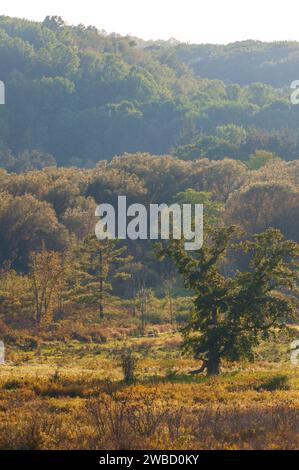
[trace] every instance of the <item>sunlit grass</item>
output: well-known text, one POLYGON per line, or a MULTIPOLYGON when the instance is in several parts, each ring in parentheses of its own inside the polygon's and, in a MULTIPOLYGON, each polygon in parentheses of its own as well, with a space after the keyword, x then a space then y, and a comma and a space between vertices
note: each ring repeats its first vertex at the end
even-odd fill
POLYGON ((282 335, 279 340, 261 344, 256 353, 256 361, 252 363, 223 364, 221 376, 210 378, 203 375, 192 376, 188 373, 199 365, 192 358, 183 356, 180 348, 181 336, 168 326, 156 336, 140 337, 131 333, 127 335, 115 335, 112 327, 112 334, 102 343, 74 341, 42 341, 38 350, 27 351, 9 347, 7 353, 7 362, 0 370, 0 448, 35 449, 83 449, 144 448, 176 449, 299 448, 299 432, 295 424, 298 420, 299 408, 299 368, 291 365, 289 359, 289 336, 282 335), (137 366, 135 383, 130 386, 125 386, 119 360, 119 354, 124 348, 134 350, 139 359, 137 366), (98 412, 100 421, 95 421, 94 417, 98 412), (120 413, 125 417, 120 422, 120 413))

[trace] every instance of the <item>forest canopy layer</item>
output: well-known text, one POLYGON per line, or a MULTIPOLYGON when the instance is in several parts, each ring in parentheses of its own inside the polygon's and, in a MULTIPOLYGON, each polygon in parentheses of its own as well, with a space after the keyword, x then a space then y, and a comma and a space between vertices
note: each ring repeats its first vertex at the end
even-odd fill
POLYGON ((146 42, 135 38, 106 33, 91 26, 68 26, 60 17, 48 17, 41 23, 0 16, 0 79, 6 84, 6 105, 0 107, 0 165, 8 170, 17 172, 54 165, 92 167, 98 160, 108 160, 125 152, 147 152, 157 154, 171 153, 185 159, 204 157, 218 160, 227 157, 246 161, 258 150, 271 152, 287 161, 298 158, 299 142, 299 107, 290 104, 290 83, 298 78, 299 43, 293 42, 264 43, 257 41, 239 42, 225 46, 207 45, 192 45, 169 41, 146 42))

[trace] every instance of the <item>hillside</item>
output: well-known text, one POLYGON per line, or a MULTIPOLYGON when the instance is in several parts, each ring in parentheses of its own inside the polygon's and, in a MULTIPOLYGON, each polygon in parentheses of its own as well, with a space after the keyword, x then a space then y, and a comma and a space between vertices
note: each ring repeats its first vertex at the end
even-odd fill
POLYGON ((0 78, 6 84, 6 105, 0 108, 0 164, 11 171, 48 166, 56 163, 61 166, 72 165, 87 167, 94 166, 95 162, 128 152, 148 152, 157 154, 174 153, 186 158, 207 157, 214 159, 229 157, 245 160, 257 149, 269 150, 288 160, 298 158, 298 107, 290 105, 290 82, 296 79, 299 59, 299 43, 279 43, 267 44, 251 41, 224 46, 190 45, 173 42, 146 42, 133 38, 107 34, 92 27, 66 25, 61 18, 49 17, 40 23, 1 16, 0 21, 0 78), (236 125, 233 133, 225 126, 236 125), (38 157, 31 154, 38 150, 38 157))

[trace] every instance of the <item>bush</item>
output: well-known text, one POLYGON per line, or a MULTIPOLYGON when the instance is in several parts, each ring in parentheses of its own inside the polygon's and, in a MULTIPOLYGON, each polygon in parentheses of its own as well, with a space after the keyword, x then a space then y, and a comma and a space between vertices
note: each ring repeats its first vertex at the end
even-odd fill
POLYGON ((120 363, 120 364, 122 368, 124 376, 124 380, 126 384, 131 384, 135 382, 135 373, 138 361, 138 359, 135 354, 132 353, 132 351, 125 351, 121 354, 120 363))
POLYGON ((13 379, 8 381, 4 384, 3 385, 3 389, 6 390, 16 390, 22 387, 22 385, 20 381, 15 379, 13 379))
POLYGON ((267 380, 263 383, 254 388, 258 391, 268 391, 283 390, 287 390, 290 388, 288 382, 288 377, 285 375, 277 375, 267 380))

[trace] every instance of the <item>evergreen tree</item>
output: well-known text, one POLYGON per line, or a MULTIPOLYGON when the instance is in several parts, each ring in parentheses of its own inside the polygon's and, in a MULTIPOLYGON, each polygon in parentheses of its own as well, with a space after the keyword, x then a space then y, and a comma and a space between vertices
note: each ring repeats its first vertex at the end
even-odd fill
POLYGON ((109 302, 113 301, 111 294, 111 280, 116 277, 125 279, 129 277, 129 274, 119 269, 123 263, 129 262, 130 257, 125 256, 126 247, 119 247, 117 241, 112 240, 102 241, 98 240, 95 236, 88 236, 82 244, 78 245, 75 250, 75 285, 73 291, 73 299, 77 302, 89 305, 98 305, 99 309, 99 316, 102 320, 105 315, 105 306, 109 302))

